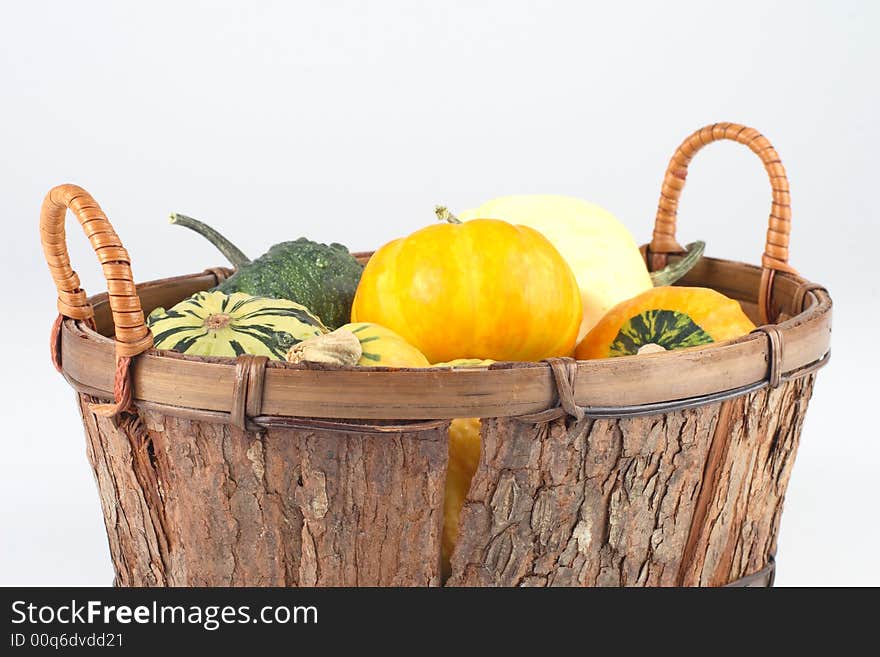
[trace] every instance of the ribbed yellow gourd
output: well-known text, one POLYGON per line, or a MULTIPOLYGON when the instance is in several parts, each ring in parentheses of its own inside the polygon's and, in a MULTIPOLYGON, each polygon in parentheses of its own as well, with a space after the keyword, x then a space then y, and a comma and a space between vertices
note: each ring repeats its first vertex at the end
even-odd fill
POLYGON ((448 461, 444 505, 444 518, 442 538, 442 565, 444 576, 448 576, 451 569, 450 559, 459 535, 459 521, 462 508, 480 459, 481 449, 481 421, 477 418, 459 418, 451 421, 448 432, 448 461))
POLYGON ((608 211, 595 204, 576 198, 552 195, 514 195, 491 200, 476 208, 457 214, 462 221, 480 218, 492 218, 530 227, 542 233, 556 248, 572 269, 581 293, 583 314, 578 336, 579 342, 607 311, 619 303, 653 287, 649 273, 633 237, 626 227, 608 211))
POLYGON ((580 292, 571 268, 547 238, 532 228, 495 220, 474 220, 459 224, 446 223, 427 226, 404 238, 392 241, 377 250, 364 269, 352 307, 352 322, 375 322, 395 331, 424 354, 431 362, 446 361, 459 357, 500 360, 527 361, 572 354, 582 317, 580 292))
MULTIPOLYGON (((481 422, 479 418, 459 418, 451 421, 448 433, 448 461, 446 487, 444 502, 444 519, 442 539, 442 566, 444 576, 448 576, 451 570, 450 559, 459 535, 459 521, 462 508, 480 459, 481 449, 481 422)), ((496 361, 485 359, 457 359, 449 362, 436 363, 431 367, 472 368, 484 368, 496 361)))

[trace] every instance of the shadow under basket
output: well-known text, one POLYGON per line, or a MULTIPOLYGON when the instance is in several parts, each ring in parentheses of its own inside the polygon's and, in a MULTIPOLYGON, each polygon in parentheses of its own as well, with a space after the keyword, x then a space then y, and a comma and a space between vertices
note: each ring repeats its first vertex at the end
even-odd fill
POLYGON ((592 361, 557 359, 533 363, 497 363, 483 370, 336 368, 270 362, 250 355, 234 359, 190 357, 154 350, 142 313, 212 287, 230 272, 222 269, 134 285, 128 255, 97 203, 82 189, 69 184, 52 189, 44 202, 41 226, 44 250, 59 292, 59 317, 52 340, 54 362, 77 392, 87 439, 87 453, 97 480, 118 585, 131 586, 770 586, 783 501, 817 369, 829 359, 832 301, 824 289, 803 279, 788 266, 788 184, 774 149, 754 130, 723 122, 697 131, 677 150, 667 171, 654 237, 645 254, 653 268, 682 253, 674 237, 675 209, 691 156, 703 145, 722 138, 744 143, 762 158, 771 179, 774 201, 762 267, 704 257, 681 283, 710 287, 738 300, 760 329, 734 341, 666 353, 592 361), (449 419, 482 417, 482 455, 463 508, 448 580, 441 577, 441 543, 449 419), (69 263, 63 226, 68 207, 77 215, 103 266, 109 292, 87 299, 69 263))

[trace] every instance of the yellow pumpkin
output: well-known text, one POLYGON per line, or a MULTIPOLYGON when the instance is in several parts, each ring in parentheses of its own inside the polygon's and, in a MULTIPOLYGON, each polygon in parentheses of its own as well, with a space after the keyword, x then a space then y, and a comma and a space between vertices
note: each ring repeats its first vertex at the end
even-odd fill
POLYGON ((539 231, 552 243, 569 264, 577 280, 582 300, 583 314, 578 336, 578 341, 615 305, 653 287, 652 281, 636 242, 625 226, 609 212, 597 205, 575 198, 552 195, 514 195, 491 200, 476 208, 459 213, 459 219, 492 218, 530 227, 539 231))
POLYGON ((480 460, 481 446, 480 432, 482 422, 477 418, 459 418, 451 421, 448 433, 448 461, 444 503, 444 520, 442 538, 442 564, 444 576, 448 576, 450 569, 450 558, 459 536, 459 521, 462 508, 480 460))
MULTIPOLYGON (((442 564, 444 576, 448 576, 450 569, 450 559, 459 535, 459 521, 462 508, 480 459, 481 449, 481 422, 479 418, 452 419, 448 432, 448 464, 445 496, 444 501, 444 519, 442 539, 442 564)), ((456 359, 450 362, 436 363, 431 367, 472 368, 488 367, 495 361, 487 359, 456 359)))
POLYGON ((478 368, 487 367, 496 361, 489 359, 461 358, 446 362, 436 363, 430 366, 435 368, 442 367, 449 367, 454 369, 473 368, 478 368))
POLYGON ((362 347, 363 353, 357 365, 363 366, 408 368, 429 367, 429 362, 421 352, 393 331, 385 327, 374 323, 359 322, 343 325, 341 329, 351 331, 358 339, 362 347))
POLYGON ((591 359, 630 355, 654 351, 674 350, 733 339, 749 333, 756 327, 745 314, 738 302, 712 289, 693 287, 657 287, 613 307, 588 334, 575 350, 577 359, 591 359))
POLYGON ((352 306, 352 322, 375 322, 396 332, 425 355, 431 363, 459 358, 528 361, 554 356, 571 356, 582 317, 581 297, 572 270, 549 240, 533 229, 496 220, 478 219, 461 224, 446 223, 428 226, 404 238, 395 240, 378 249, 364 269, 352 306))

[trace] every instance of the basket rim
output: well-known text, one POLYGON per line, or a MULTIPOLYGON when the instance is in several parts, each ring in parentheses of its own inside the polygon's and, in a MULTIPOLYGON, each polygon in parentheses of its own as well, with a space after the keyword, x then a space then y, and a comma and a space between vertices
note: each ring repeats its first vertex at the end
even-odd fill
MULTIPOLYGON (((506 417, 539 412, 556 405, 556 391, 549 365, 543 362, 498 362, 487 369, 348 367, 330 367, 269 361, 260 405, 263 416, 347 419, 432 420, 460 417, 506 417)), ((751 334, 734 340, 670 352, 577 362, 576 402, 594 415, 609 416, 663 412, 668 407, 692 406, 750 392, 767 385, 771 350, 765 335, 751 334)), ((152 349, 134 359, 134 400, 170 414, 221 419, 231 412, 236 359, 193 356, 152 349)), ((780 366, 783 380, 807 374, 825 363, 830 343, 832 298, 823 289, 807 293, 808 306, 777 325, 784 342, 780 366)), ((100 398, 113 398, 114 340, 76 320, 66 319, 62 327, 63 373, 71 385, 81 392, 100 398)), ((761 277, 759 267, 724 259, 706 258, 689 277, 722 276, 735 271, 740 289, 761 277)), ((211 287, 215 277, 203 272, 142 283, 137 290, 142 295, 176 286, 211 287)), ((777 276, 778 293, 791 299, 796 289, 809 281, 790 273, 777 276)), ((107 292, 90 297, 97 316, 107 312, 107 292)))

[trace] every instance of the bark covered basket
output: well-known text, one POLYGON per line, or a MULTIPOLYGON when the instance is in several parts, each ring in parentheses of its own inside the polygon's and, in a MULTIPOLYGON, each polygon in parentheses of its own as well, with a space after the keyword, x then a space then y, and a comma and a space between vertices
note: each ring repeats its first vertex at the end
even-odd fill
POLYGON ((784 496, 817 369, 829 359, 832 302, 825 289, 802 278, 788 264, 790 201, 786 174, 772 145, 755 130, 723 122, 693 133, 675 152, 665 176, 653 238, 643 251, 652 269, 683 253, 675 237, 676 209, 691 158, 703 145, 726 138, 748 146, 762 160, 771 182, 773 203, 761 267, 704 257, 681 284, 708 286, 738 300, 760 329, 738 340, 675 352, 592 361, 558 359, 537 363, 497 363, 487 370, 332 368, 277 363, 246 355, 235 359, 189 357, 153 349, 143 313, 212 287, 230 273, 222 269, 134 285, 127 251, 93 197, 79 187, 64 184, 50 191, 43 204, 40 229, 45 255, 58 291, 59 316, 51 335, 53 362, 76 391, 87 439, 87 454, 97 480, 117 583, 126 586, 410 586, 468 585, 479 586, 767 586, 772 584, 775 548, 784 496), (449 579, 441 581, 441 533, 449 419, 482 417, 482 458, 467 495, 449 579), (102 265, 109 292, 88 298, 68 260, 64 224, 67 208, 77 217, 102 265))

